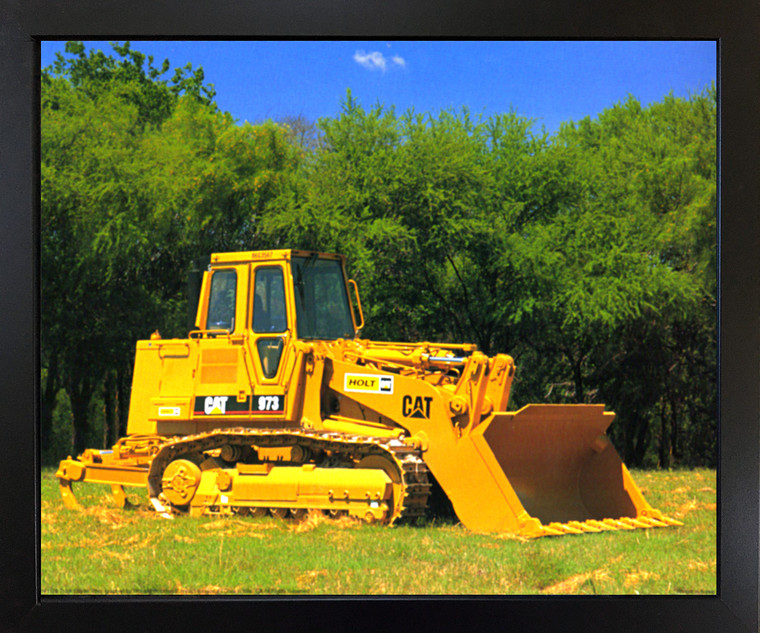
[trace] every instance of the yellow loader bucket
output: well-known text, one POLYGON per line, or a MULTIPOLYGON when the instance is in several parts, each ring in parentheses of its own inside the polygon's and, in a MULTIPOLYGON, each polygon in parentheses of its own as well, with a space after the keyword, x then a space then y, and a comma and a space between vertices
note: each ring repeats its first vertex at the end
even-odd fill
POLYGON ((440 456, 429 455, 445 469, 442 482, 431 462, 431 468, 451 500, 460 519, 469 528, 476 531, 510 531, 528 537, 609 530, 660 527, 683 524, 665 517, 647 503, 605 433, 615 414, 604 411, 604 405, 529 405, 516 412, 495 413, 459 440, 453 452, 445 457, 446 464, 439 462, 440 456), (462 469, 460 483, 449 475, 454 459, 462 469), (464 484, 469 477, 476 482, 474 486, 464 484))

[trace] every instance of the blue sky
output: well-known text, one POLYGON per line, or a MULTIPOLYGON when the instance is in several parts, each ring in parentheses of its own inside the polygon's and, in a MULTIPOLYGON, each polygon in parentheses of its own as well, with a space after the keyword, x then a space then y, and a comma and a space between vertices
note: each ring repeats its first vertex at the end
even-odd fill
MULTIPOLYGON (((436 114, 442 109, 468 107, 473 114, 493 115, 513 109, 553 134, 562 122, 595 115, 632 95, 646 106, 672 92, 678 97, 700 92, 716 79, 716 43, 712 41, 601 42, 561 41, 528 42, 512 41, 377 41, 132 41, 132 48, 154 57, 154 67, 169 59, 173 68, 189 63, 204 69, 206 82, 215 85, 218 106, 242 123, 302 115, 310 120, 337 115, 348 88, 366 109, 379 101, 401 113, 409 109, 436 114)), ((41 63, 43 68, 54 61, 56 51, 63 52, 64 42, 42 42, 41 63)), ((108 42, 86 42, 86 46, 116 56, 108 42)))

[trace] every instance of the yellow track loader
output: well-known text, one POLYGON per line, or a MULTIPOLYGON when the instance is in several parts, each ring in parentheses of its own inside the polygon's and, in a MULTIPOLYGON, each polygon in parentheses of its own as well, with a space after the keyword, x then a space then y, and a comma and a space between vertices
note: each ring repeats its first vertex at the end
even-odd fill
POLYGON ((605 433, 615 415, 600 405, 529 405, 517 411, 506 411, 516 365, 506 353, 489 358, 472 345, 385 343, 357 338, 364 323, 357 285, 346 277, 344 256, 292 250, 215 253, 202 281, 195 326, 186 339, 162 339, 158 334, 137 343, 127 434, 109 450, 87 450, 76 459, 63 459, 57 472, 63 500, 70 507, 79 507, 72 490, 73 481, 109 484, 118 503, 125 504, 124 486, 144 487, 155 510, 164 516, 218 514, 296 516, 315 510, 389 524, 425 515, 434 481, 439 484, 463 525, 475 532, 507 532, 527 537, 681 525, 647 504, 605 433))

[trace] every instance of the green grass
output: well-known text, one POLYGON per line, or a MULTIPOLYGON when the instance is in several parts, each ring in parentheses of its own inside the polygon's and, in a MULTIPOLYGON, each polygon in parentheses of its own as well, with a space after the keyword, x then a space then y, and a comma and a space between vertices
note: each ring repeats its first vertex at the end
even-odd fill
POLYGON ((433 522, 420 526, 382 527, 313 516, 301 523, 265 518, 216 517, 163 519, 149 509, 145 495, 129 494, 138 507, 122 510, 114 507, 109 488, 90 484, 74 486, 85 511, 73 511, 62 506, 53 470, 44 470, 41 485, 41 594, 62 594, 363 594, 386 595, 439 594, 714 594, 716 590, 716 475, 712 470, 631 473, 650 503, 668 515, 684 521, 684 527, 614 532, 524 540, 501 534, 472 534, 460 525, 433 522))

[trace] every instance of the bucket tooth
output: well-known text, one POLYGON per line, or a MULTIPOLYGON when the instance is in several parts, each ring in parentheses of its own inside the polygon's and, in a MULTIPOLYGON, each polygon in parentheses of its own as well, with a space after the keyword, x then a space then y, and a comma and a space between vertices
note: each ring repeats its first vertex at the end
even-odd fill
POLYGON ((555 522, 543 527, 543 535, 555 535, 593 533, 597 533, 603 531, 603 529, 613 529, 608 527, 602 528, 595 524, 596 522, 590 520, 588 521, 571 521, 564 523, 555 522))
POLYGON ((635 527, 627 523, 622 520, 608 519, 604 519, 602 522, 605 524, 613 527, 613 529, 634 530, 635 527))
POLYGON ((583 534, 583 529, 575 527, 570 524, 566 523, 551 523, 548 527, 560 532, 560 534, 583 534))
POLYGON ((594 520, 587 520, 586 523, 598 529, 598 531, 613 531, 617 529, 617 528, 610 525, 602 521, 594 520))
POLYGON ((652 517, 622 517, 618 519, 608 519, 598 520, 590 519, 583 521, 554 522, 547 525, 542 525, 539 536, 557 536, 571 534, 596 533, 608 531, 644 529, 659 527, 666 527, 670 525, 665 518, 656 519, 652 517))
POLYGON ((651 524, 647 523, 645 519, 644 520, 630 517, 623 517, 618 520, 634 528, 651 528, 652 526, 651 524))
POLYGON ((580 521, 572 521, 567 524, 581 530, 584 532, 601 532, 600 529, 592 525, 587 521, 582 522, 580 521))

